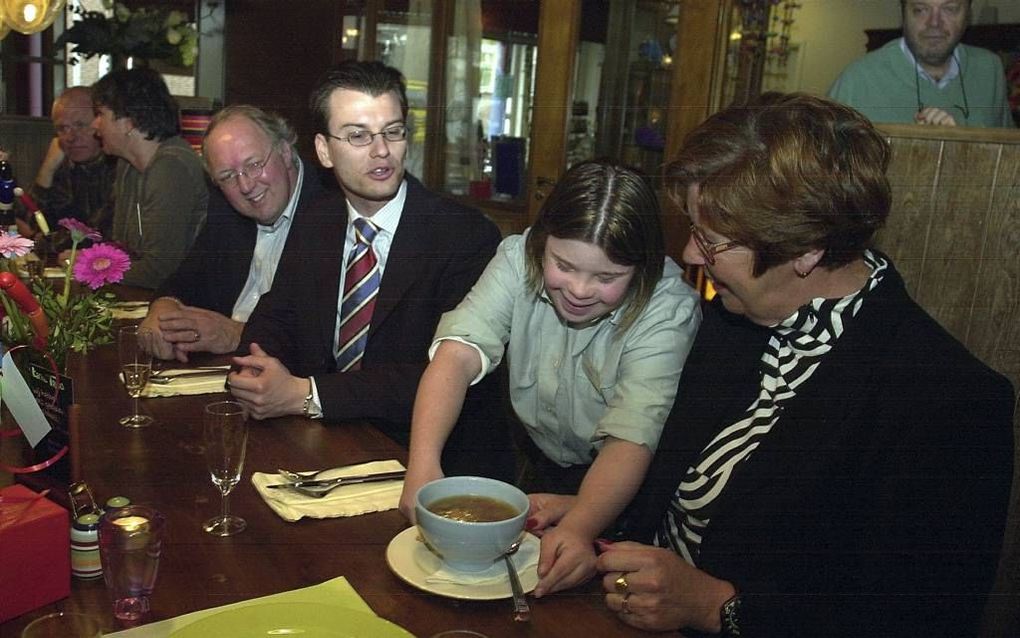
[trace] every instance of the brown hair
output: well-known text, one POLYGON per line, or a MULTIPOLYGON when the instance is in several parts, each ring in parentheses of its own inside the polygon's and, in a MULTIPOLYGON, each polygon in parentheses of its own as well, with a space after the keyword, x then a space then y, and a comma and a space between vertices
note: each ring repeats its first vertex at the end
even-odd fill
POLYGON ((377 98, 391 92, 395 94, 400 104, 402 117, 406 119, 408 111, 408 104, 405 79, 399 70, 377 61, 356 61, 350 60, 335 65, 321 77, 309 100, 309 106, 314 119, 317 131, 321 133, 330 133, 329 126, 330 113, 329 100, 334 91, 341 89, 357 91, 377 98))
POLYGON ((890 154, 888 144, 866 118, 850 108, 826 99, 803 94, 766 93, 748 104, 730 107, 712 116, 687 136, 677 158, 665 168, 672 200, 685 209, 687 187, 699 184, 699 211, 705 226, 752 249, 755 254, 754 276, 813 249, 826 250, 819 266, 832 269, 858 259, 888 215, 891 196, 886 173, 890 154))
POLYGON ((548 237, 578 240, 598 246, 614 264, 636 267, 628 292, 629 304, 619 325, 621 332, 629 327, 645 308, 663 272, 665 256, 658 201, 653 190, 643 177, 635 171, 608 161, 590 161, 573 166, 561 179, 544 203, 526 241, 528 284, 538 293, 543 287, 543 260, 548 237))

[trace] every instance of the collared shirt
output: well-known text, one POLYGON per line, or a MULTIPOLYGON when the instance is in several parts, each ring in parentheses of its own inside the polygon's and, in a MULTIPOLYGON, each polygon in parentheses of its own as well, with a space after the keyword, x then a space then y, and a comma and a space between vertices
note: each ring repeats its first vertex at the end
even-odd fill
POLYGON ((545 292, 538 294, 527 284, 525 246, 527 234, 506 237, 477 283, 457 308, 442 315, 429 356, 443 339, 453 339, 474 346, 481 356, 483 371, 492 371, 506 355, 513 408, 537 446, 551 460, 562 466, 590 464, 607 436, 643 445, 654 453, 665 419, 673 404, 681 372, 701 319, 698 295, 681 279, 679 267, 669 258, 649 302, 631 326, 620 333, 619 322, 626 310, 626 304, 598 321, 575 328, 563 322, 545 292))
POLYGON ((58 220, 70 217, 96 228, 105 237, 109 237, 113 212, 113 186, 116 174, 116 158, 100 153, 97 157, 82 163, 73 163, 65 158, 54 173, 51 186, 47 189, 34 182, 30 188, 30 193, 43 212, 51 229, 55 229, 58 220))
POLYGON ((907 45, 905 38, 901 37, 899 40, 899 45, 904 54, 907 58, 915 67, 919 76, 927 80, 941 90, 946 88, 952 80, 956 78, 960 72, 960 67, 958 61, 958 45, 954 49, 949 61, 949 66, 946 72, 941 79, 936 81, 921 65, 917 63, 916 58, 907 45))
POLYGON ((277 267, 286 242, 299 199, 303 182, 303 164, 299 159, 297 164, 298 172, 296 182, 290 198, 282 213, 272 225, 258 225, 255 246, 247 280, 233 308, 231 319, 240 322, 246 322, 261 297, 272 288, 277 267))

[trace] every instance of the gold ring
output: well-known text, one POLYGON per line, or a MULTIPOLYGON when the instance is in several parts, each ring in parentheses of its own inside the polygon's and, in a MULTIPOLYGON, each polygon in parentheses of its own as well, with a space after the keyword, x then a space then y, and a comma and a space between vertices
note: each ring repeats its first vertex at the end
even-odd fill
POLYGON ((623 614, 631 614, 632 612, 629 605, 629 599, 632 593, 628 592, 628 593, 624 594, 622 598, 621 605, 621 610, 623 614))
POLYGON ((614 584, 616 592, 622 595, 627 593, 629 589, 629 584, 626 578, 627 574, 628 573, 624 572, 615 580, 614 584))

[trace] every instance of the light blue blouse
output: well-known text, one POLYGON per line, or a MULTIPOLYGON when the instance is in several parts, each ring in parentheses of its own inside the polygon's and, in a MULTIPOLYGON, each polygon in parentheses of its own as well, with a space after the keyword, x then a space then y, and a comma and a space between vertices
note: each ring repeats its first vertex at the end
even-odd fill
POLYGON ((626 304, 595 324, 575 329, 560 319, 545 292, 537 296, 526 284, 525 234, 505 238, 477 283, 456 309, 442 315, 431 350, 433 354, 441 341, 450 338, 474 346, 482 356, 482 378, 507 356, 512 406, 535 443, 550 459, 561 465, 590 464, 605 437, 610 436, 643 445, 654 453, 665 420, 673 403, 682 369, 702 317, 697 294, 681 279, 681 269, 667 257, 664 274, 644 311, 625 332, 619 333, 616 328, 626 309, 626 304))

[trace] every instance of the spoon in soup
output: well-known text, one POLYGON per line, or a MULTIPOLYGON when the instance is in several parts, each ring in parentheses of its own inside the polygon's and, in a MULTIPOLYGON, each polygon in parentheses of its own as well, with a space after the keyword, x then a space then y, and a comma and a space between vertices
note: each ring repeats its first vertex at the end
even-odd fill
POLYGON ((518 539, 503 553, 502 558, 504 561, 507 569, 513 596, 513 620, 519 622, 526 622, 530 621, 530 607, 527 601, 516 570, 516 569, 510 557, 519 550, 522 540, 518 539))

